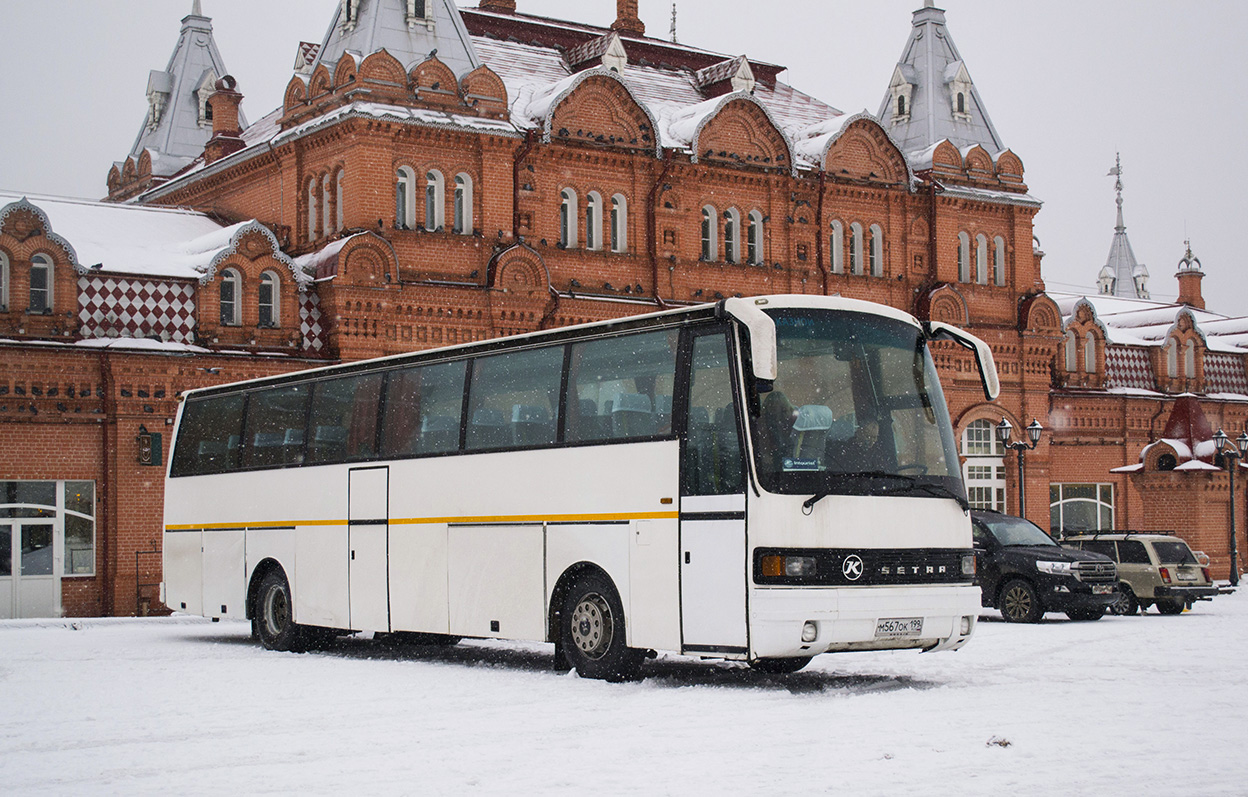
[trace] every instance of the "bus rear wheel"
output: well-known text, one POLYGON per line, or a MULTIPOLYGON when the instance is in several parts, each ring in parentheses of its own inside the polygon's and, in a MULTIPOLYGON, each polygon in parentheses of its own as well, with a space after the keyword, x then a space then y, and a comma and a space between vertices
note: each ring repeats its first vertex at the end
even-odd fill
POLYGON ((302 651, 304 641, 301 628, 293 622, 293 603, 289 586, 285 576, 279 569, 272 569, 264 575, 256 595, 256 602, 252 613, 254 629, 265 649, 283 651, 302 651))
POLYGON ((644 651, 627 647, 622 603, 609 579, 597 572, 589 572, 578 577, 566 596, 560 622, 560 647, 567 660, 582 677, 616 682, 638 680, 644 651))

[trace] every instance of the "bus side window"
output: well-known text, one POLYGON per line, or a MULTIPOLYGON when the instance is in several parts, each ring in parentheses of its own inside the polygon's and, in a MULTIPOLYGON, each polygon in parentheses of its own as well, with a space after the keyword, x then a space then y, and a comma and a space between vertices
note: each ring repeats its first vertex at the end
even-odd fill
POLYGON ((303 437, 310 391, 307 383, 257 391, 250 396, 245 421, 243 466, 248 468, 280 466, 284 464, 300 464, 303 459, 303 437))
POLYGON ((453 452, 458 450, 466 366, 464 360, 391 372, 387 385, 383 431, 382 454, 386 457, 395 457, 453 452))
POLYGON ((665 330, 583 342, 572 345, 569 384, 569 415, 565 437, 566 442, 623 440, 670 434, 672 393, 674 381, 679 335, 677 330, 665 330))
POLYGON ((472 450, 548 445, 555 443, 558 401, 562 378, 564 346, 551 346, 538 349, 514 352, 479 358, 474 361, 469 393, 469 410, 465 449, 472 450))
POLYGON ((682 466, 682 488, 685 495, 717 495, 739 493, 744 490, 742 452, 736 421, 737 411, 732 391, 730 361, 726 338, 722 333, 695 337, 693 344, 690 378, 687 435, 682 466))
POLYGON ((189 401, 184 409, 171 469, 171 476, 201 475, 226 472, 239 468, 239 441, 241 433, 244 398, 242 394, 230 395, 189 401))
POLYGON ((383 375, 377 373, 331 380, 316 384, 313 393, 308 439, 308 462, 312 464, 358 461, 370 458, 376 454, 377 409, 383 375))

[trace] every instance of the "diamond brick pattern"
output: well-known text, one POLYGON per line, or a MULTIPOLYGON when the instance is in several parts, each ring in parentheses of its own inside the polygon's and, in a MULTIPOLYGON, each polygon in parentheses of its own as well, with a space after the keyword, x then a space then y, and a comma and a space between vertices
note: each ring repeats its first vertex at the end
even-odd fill
POLYGON ((319 307, 320 299, 317 293, 310 291, 300 291, 300 327, 302 338, 302 347, 305 352, 321 353, 325 350, 327 330, 323 326, 319 307))
POLYGON ((1131 388, 1149 390, 1156 390, 1157 386, 1150 356, 1147 350, 1139 348, 1118 346, 1110 346, 1106 348, 1107 388, 1131 388))
POLYGON ((82 337, 89 338, 129 337, 137 338, 158 337, 162 340, 181 343, 192 343, 194 335, 195 287, 190 283, 150 279, 84 275, 79 278, 79 317, 82 337))
POLYGON ((1224 393, 1248 395, 1248 373, 1245 372, 1244 361, 1241 355, 1221 353, 1206 353, 1204 359, 1204 368, 1207 393, 1224 393))

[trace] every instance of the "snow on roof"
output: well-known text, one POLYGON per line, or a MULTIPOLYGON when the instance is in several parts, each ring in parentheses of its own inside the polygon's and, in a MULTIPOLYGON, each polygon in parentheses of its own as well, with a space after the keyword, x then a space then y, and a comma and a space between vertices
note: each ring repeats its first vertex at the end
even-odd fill
POLYGON ((202 213, 181 209, 116 204, 81 199, 19 194, 0 191, 0 216, 24 199, 47 217, 50 231, 65 240, 72 248, 75 265, 85 270, 184 278, 201 278, 202 271, 221 250, 228 246, 235 227, 226 228, 202 213))
POLYGON ((1064 323, 1068 321, 1081 301, 1090 305, 1106 331, 1108 343, 1119 345, 1157 347, 1164 345, 1181 312, 1189 312, 1209 352, 1240 354, 1248 353, 1248 317, 1230 317, 1217 313, 1180 304, 1164 303, 1150 300, 1099 294, 1093 295, 1049 293, 1062 314, 1064 323))

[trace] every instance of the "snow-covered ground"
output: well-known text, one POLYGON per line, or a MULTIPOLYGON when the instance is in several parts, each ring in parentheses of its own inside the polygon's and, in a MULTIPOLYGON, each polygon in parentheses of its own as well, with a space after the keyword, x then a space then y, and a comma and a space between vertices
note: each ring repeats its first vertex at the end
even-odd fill
POLYGON ((305 655, 265 652, 249 639, 247 625, 186 618, 0 622, 0 791, 9 794, 209 794, 267 792, 456 794, 1019 794, 1248 794, 1248 594, 1201 603, 1183 616, 1108 617, 1095 623, 1072 623, 1055 614, 1038 626, 1009 625, 987 612, 972 643, 959 652, 923 655, 913 652, 825 655, 796 676, 765 676, 734 665, 667 656, 649 663, 642 683, 606 684, 552 671, 550 646, 468 642, 449 649, 387 648, 369 639, 350 639, 334 649, 305 655))

